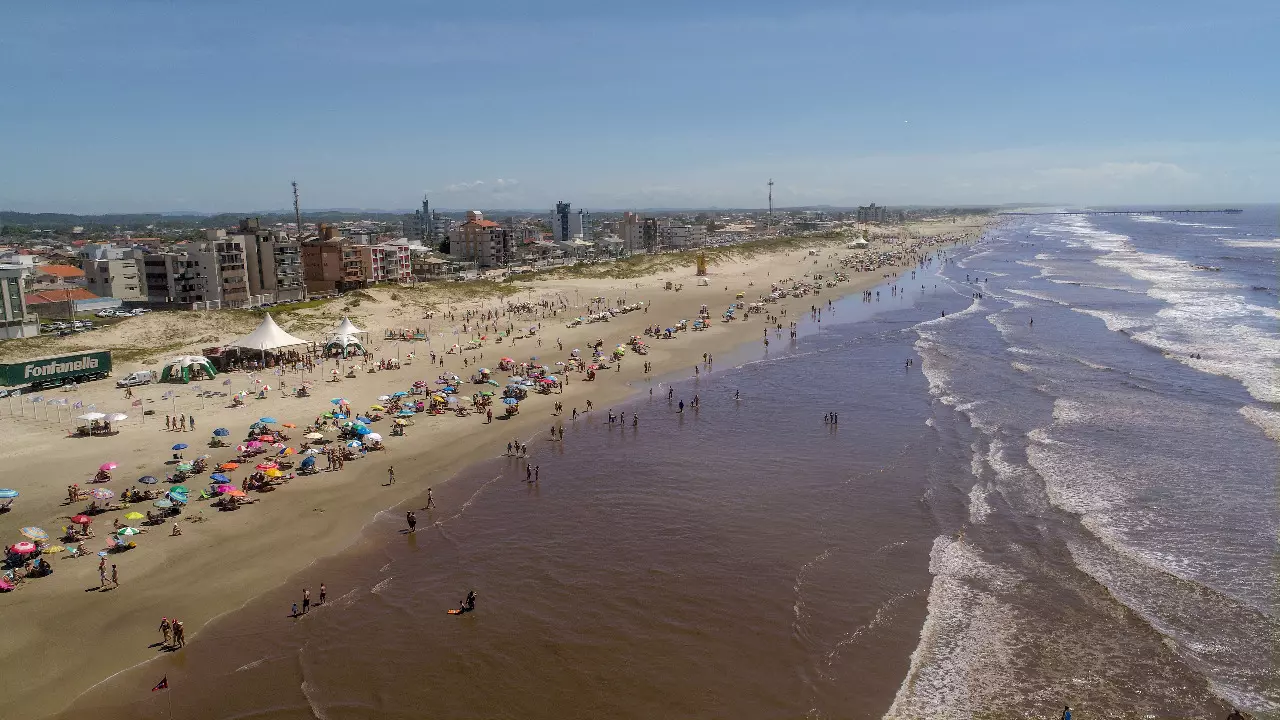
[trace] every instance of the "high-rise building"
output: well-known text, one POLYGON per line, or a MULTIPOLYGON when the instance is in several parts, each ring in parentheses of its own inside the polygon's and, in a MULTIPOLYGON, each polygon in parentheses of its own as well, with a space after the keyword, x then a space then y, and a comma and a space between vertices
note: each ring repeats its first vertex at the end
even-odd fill
POLYGON ((868 206, 860 206, 857 210, 857 221, 867 223, 891 222, 895 219, 896 215, 884 207, 872 203, 868 206))
POLYGON ((24 293, 24 284, 25 268, 17 265, 3 264, 0 268, 0 338, 9 339, 35 336, 39 334, 39 318, 34 314, 29 312, 24 293))
POLYGON ((281 230, 262 229, 258 218, 246 218, 240 221, 238 231, 225 235, 232 240, 239 241, 243 248, 247 273, 250 304, 254 306, 269 302, 291 302, 305 299, 306 291, 301 262, 301 243, 281 230))
POLYGON ((412 260, 407 242, 398 241, 388 243, 360 246, 362 269, 365 278, 368 282, 375 283, 381 282, 408 283, 412 281, 412 260))
POLYGON ((645 220, 639 213, 625 212, 622 219, 618 224, 617 233, 623 242, 622 249, 624 253, 631 254, 650 251, 651 247, 645 243, 644 233, 646 226, 645 220))

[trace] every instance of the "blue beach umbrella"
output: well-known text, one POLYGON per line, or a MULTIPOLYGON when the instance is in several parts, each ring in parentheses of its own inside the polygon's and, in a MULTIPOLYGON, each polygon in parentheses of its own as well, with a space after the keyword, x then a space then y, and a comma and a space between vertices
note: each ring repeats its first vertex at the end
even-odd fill
POLYGON ((152 502, 153 506, 160 508, 168 508, 172 507, 174 503, 170 500, 166 499, 162 499, 152 502))
POLYGON ((374 422, 371 418, 364 416, 357 416, 356 420, 361 423, 365 423, 374 422))
POLYGON ((228 428, 218 428, 213 431, 213 435, 219 437, 225 437, 230 435, 228 428))
POLYGON ((346 447, 351 448, 358 448, 362 446, 361 442, 357 440, 352 440, 346 444, 346 447))
POLYGON ((184 443, 179 443, 172 446, 171 450, 178 451, 183 450, 188 448, 188 445, 184 443))
POLYGON ((0 498, 7 499, 11 498, 15 498, 19 496, 19 491, 12 489, 4 488, 0 490, 0 498))
POLYGON ((397 415, 406 417, 415 415, 415 411, 408 409, 401 409, 397 414, 397 415))
POLYGON ((358 424, 351 428, 352 432, 358 435, 362 436, 367 434, 371 432, 371 431, 367 426, 358 424))
POLYGON ((334 405, 340 405, 346 403, 346 398, 333 398, 330 402, 334 405))
POLYGON ((156 484, 159 482, 158 478, 148 475, 140 477, 137 481, 142 484, 156 484))
POLYGON ((314 456, 308 456, 302 460, 299 467, 302 469, 308 469, 314 466, 316 461, 314 456))
POLYGON ((393 393, 392 397, 398 398, 405 397, 409 395, 409 393, 404 391, 398 391, 393 393))
POLYGON ((345 419, 348 417, 346 414, 340 413, 334 413, 332 418, 339 419, 345 419))
POLYGON ((516 405, 519 401, 515 398, 504 398, 502 402, 505 405, 516 405))
POLYGON ((232 481, 223 473, 215 473, 211 475, 211 481, 219 483, 227 483, 232 481))
POLYGON ((271 417, 263 417, 259 419, 259 423, 268 424, 272 424, 278 422, 275 418, 271 417))

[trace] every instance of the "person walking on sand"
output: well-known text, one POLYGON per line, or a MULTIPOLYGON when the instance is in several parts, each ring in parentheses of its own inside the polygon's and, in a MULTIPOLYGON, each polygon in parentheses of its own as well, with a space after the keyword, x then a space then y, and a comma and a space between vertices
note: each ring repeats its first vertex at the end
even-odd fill
POLYGON ((111 582, 113 587, 119 587, 118 570, 116 565, 112 563, 111 570, 111 582))
POLYGON ((395 481, 395 475, 393 466, 388 466, 388 485, 393 485, 395 481))
POLYGON ((171 642, 171 635, 172 627, 167 617, 162 617, 159 629, 162 634, 163 639, 162 646, 166 648, 170 646, 171 642))
POLYGON ((100 588, 105 587, 108 579, 106 567, 105 556, 100 561, 99 569, 100 581, 100 588))
POLYGON ((310 603, 310 592, 308 588, 304 588, 303 593, 302 611, 304 615, 309 611, 310 603))
POLYGON ((534 466, 534 482, 537 483, 539 479, 540 466, 534 466))
POLYGON ((174 638, 176 647, 179 648, 185 647, 185 628, 184 624, 176 619, 172 620, 173 626, 174 638))
POLYGON ((188 415, 188 425, 193 433, 196 429, 196 425, 194 416, 188 415))
POLYGON ((436 507, 433 497, 432 492, 432 488, 428 487, 427 492, 427 501, 426 505, 424 509, 432 509, 436 507))
POLYGON ((172 426, 171 416, 167 414, 166 417, 166 431, 170 431, 172 429, 171 424, 172 426))
POLYGON ((325 584, 321 583, 319 590, 318 605, 322 605, 325 603, 327 595, 327 590, 325 584))
POLYGON ((526 465, 526 482, 532 482, 532 477, 533 471, 531 466, 526 465))
POLYGON ((407 511, 406 516, 406 520, 410 533, 416 532, 416 525, 417 523, 415 515, 413 511, 407 511))

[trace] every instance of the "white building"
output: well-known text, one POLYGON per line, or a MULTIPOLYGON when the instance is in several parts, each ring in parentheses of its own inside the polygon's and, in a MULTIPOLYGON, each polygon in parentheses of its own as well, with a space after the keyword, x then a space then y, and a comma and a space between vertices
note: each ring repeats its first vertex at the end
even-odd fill
POLYGON ((39 334, 39 318, 28 311, 24 293, 24 278, 27 269, 17 265, 4 264, 0 266, 0 338, 9 339, 35 336, 39 334))
POLYGON ((145 278, 142 273, 139 259, 111 258, 113 259, 82 260, 82 268, 85 274, 86 288, 99 297, 109 297, 124 300, 146 300, 145 278))
POLYGON ((706 240, 706 229, 704 225, 659 225, 658 232, 658 239, 661 246, 668 249, 682 249, 702 246, 706 240))

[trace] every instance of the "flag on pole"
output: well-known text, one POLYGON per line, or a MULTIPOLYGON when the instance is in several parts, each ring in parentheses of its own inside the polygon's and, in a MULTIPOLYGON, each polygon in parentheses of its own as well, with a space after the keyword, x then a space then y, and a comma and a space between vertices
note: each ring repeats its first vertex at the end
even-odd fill
POLYGON ((135 399, 131 404, 132 407, 141 407, 143 403, 141 399, 135 399))
POLYGON ((228 386, 232 384, 232 381, 229 379, 225 379, 222 384, 225 386, 228 386))
POLYGON ((83 402, 78 400, 72 404, 73 409, 81 409, 83 406, 83 402))
POLYGON ((168 689, 167 675, 152 688, 152 692, 168 689))
POLYGON ((86 409, 89 411, 96 411, 96 404, 90 404, 86 409))

